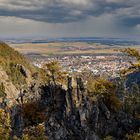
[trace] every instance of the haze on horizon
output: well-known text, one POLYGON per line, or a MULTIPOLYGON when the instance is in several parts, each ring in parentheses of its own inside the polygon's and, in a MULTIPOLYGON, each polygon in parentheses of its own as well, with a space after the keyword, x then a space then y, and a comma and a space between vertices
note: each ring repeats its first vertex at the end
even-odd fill
POLYGON ((41 36, 52 37, 79 37, 100 36, 108 36, 112 37, 119 36, 140 37, 140 0, 23 0, 0 0, 0 30, 1 32, 0 37, 27 37, 32 36, 37 37, 41 36))

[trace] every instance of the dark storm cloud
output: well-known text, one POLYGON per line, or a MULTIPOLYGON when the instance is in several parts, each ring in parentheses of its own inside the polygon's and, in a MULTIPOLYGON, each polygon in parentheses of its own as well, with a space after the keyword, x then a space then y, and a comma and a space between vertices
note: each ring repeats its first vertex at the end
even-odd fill
POLYGON ((27 0, 29 1, 25 0, 24 1, 20 0, 0 0, 0 16, 12 16, 35 20, 37 21, 41 21, 51 23, 65 23, 79 21, 87 19, 88 17, 95 16, 100 16, 107 13, 113 15, 114 17, 118 22, 120 24, 127 26, 135 26, 139 24, 140 24, 140 1, 138 0, 27 0))

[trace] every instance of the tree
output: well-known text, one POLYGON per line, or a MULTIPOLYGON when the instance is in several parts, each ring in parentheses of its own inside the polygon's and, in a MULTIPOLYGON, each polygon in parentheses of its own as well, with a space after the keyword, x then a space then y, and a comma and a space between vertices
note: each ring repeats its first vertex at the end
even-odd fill
POLYGON ((122 75, 125 75, 131 72, 138 71, 140 70, 140 53, 137 49, 133 48, 128 48, 124 49, 120 52, 123 52, 126 56, 130 57, 128 59, 130 64, 130 67, 126 69, 123 69, 121 72, 122 75), (129 59, 130 58, 131 58, 131 60, 129 59))
POLYGON ((139 132, 131 134, 127 134, 126 137, 128 140, 140 140, 140 129, 139 132))
POLYGON ((40 124, 36 126, 31 126, 24 129, 22 140, 48 140, 48 138, 45 134, 45 128, 44 124, 40 124))
POLYGON ((61 66, 60 66, 59 62, 55 61, 48 63, 44 65, 44 69, 46 69, 47 74, 54 83, 55 85, 57 81, 58 82, 64 83, 65 82, 67 73, 63 71, 61 66))
POLYGON ((9 140, 10 138, 11 129, 11 125, 9 124, 11 124, 10 115, 11 114, 7 113, 2 109, 0 109, 0 139, 3 140, 9 140))
POLYGON ((131 91, 128 91, 125 97, 124 103, 125 111, 130 114, 134 116, 135 118, 137 114, 139 117, 140 112, 140 108, 139 110, 140 106, 140 93, 138 85, 135 83, 134 82, 130 90, 131 91))
MULTIPOLYGON (((134 118, 137 114, 139 116, 140 111, 139 107, 140 109, 140 95, 139 86, 135 83, 134 83, 131 85, 131 89, 128 89, 130 90, 126 92, 124 103, 125 111, 130 114, 134 116, 134 118)), ((128 58, 130 65, 128 68, 122 70, 121 73, 123 77, 127 77, 128 73, 139 72, 140 72, 140 53, 137 49, 133 48, 127 48, 121 51, 128 57, 128 58)))
POLYGON ((99 77, 97 78, 96 76, 96 79, 92 78, 89 79, 87 83, 88 95, 90 99, 95 99, 95 97, 99 97, 104 99, 105 103, 112 109, 114 110, 118 110, 122 107, 122 103, 121 102, 117 97, 115 93, 116 91, 116 85, 112 82, 106 79, 104 79, 99 77))

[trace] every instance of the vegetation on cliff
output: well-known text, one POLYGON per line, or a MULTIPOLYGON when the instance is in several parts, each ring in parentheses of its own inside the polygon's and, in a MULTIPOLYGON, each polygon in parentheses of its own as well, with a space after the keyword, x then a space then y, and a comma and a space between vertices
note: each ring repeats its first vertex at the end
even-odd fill
POLYGON ((93 100, 96 100, 96 98, 103 98, 105 102, 109 107, 110 109, 117 110, 121 109, 122 105, 121 101, 120 101, 116 95, 116 93, 115 93, 117 88, 116 87, 115 83, 112 82, 106 79, 99 77, 94 78, 93 76, 93 78, 89 78, 88 82, 87 83, 87 88, 88 90, 87 94, 88 92, 88 97, 93 100))
POLYGON ((26 59, 23 55, 16 51, 12 48, 10 47, 6 44, 2 42, 0 44, 0 68, 1 66, 3 70, 6 71, 6 72, 9 77, 9 78, 13 83, 13 84, 17 85, 21 85, 26 84, 25 76, 24 76, 20 70, 20 67, 17 65, 21 65, 23 66, 27 69, 31 71, 33 71, 34 68, 31 65, 26 59))
POLYGON ((5 87, 3 83, 1 83, 0 86, 0 98, 5 96, 6 95, 5 91, 5 87))

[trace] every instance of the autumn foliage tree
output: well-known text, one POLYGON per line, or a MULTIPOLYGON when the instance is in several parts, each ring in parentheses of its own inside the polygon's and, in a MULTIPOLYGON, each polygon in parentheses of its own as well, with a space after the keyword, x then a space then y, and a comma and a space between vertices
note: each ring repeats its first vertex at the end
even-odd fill
POLYGON ((0 140, 9 140, 10 138, 11 129, 11 125, 10 114, 5 112, 3 109, 0 109, 0 140))
POLYGON ((122 107, 122 103, 121 102, 117 97, 115 93, 116 91, 116 85, 112 82, 106 79, 99 77, 97 79, 97 76, 95 80, 94 77, 92 78, 90 78, 87 83, 88 95, 90 98, 91 99, 95 99, 97 97, 103 98, 106 103, 107 104, 108 104, 111 109, 117 110, 121 108, 122 107))
POLYGON ((123 49, 121 52, 125 54, 128 58, 130 65, 130 67, 122 70, 121 73, 123 75, 125 75, 132 72, 136 71, 140 71, 140 54, 139 50, 138 50, 134 48, 125 48, 127 49, 123 49))
POLYGON ((31 126, 24 129, 23 134, 22 140, 48 140, 48 138, 45 134, 45 125, 43 124, 39 124, 35 126, 31 126))
POLYGON ((46 73, 52 82, 53 81, 56 85, 56 82, 65 83, 67 72, 63 71, 61 66, 60 66, 59 62, 55 61, 48 63, 44 65, 44 69, 46 70, 46 73))

